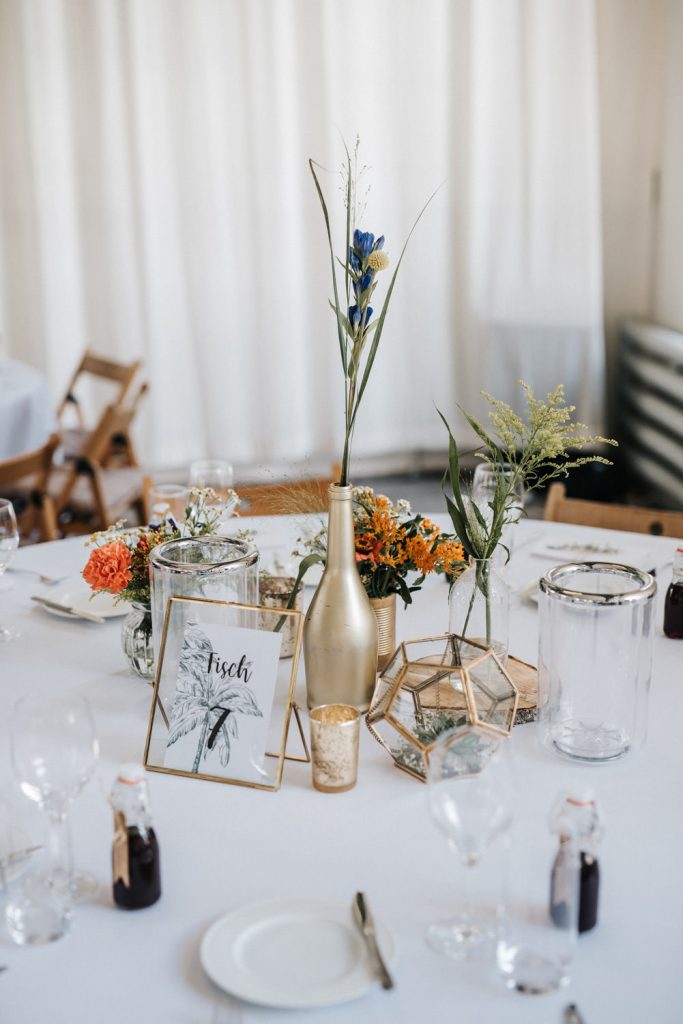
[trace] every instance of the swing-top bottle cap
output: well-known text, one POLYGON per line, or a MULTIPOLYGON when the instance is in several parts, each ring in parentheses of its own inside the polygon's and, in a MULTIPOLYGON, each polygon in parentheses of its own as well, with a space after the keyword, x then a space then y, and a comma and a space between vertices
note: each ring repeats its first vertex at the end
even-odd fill
POLYGON ((141 765, 133 762, 121 764, 118 772, 117 781, 126 784, 135 784, 145 779, 145 770, 141 765))

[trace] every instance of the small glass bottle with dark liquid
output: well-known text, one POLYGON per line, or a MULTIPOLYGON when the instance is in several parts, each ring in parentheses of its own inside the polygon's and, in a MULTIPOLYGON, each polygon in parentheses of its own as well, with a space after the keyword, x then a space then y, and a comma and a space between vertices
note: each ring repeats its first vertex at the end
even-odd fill
POLYGON ((114 812, 114 838, 112 852, 113 884, 113 897, 116 905, 126 909, 142 909, 155 903, 161 895, 159 849, 149 810, 148 788, 144 771, 139 765, 127 764, 121 767, 111 794, 111 801, 114 812))
POLYGON ((667 637, 677 639, 683 639, 683 548, 677 548, 674 559, 672 580, 666 594, 664 612, 664 632, 667 637))
POLYGON ((601 820, 591 791, 578 795, 567 793, 553 814, 554 822, 560 833, 560 846, 552 868, 550 899, 550 916, 559 927, 566 927, 567 906, 571 904, 566 892, 576 883, 576 859, 571 847, 572 842, 579 849, 578 914, 577 926, 579 934, 589 931, 597 925, 600 874, 596 851, 602 833, 601 820))

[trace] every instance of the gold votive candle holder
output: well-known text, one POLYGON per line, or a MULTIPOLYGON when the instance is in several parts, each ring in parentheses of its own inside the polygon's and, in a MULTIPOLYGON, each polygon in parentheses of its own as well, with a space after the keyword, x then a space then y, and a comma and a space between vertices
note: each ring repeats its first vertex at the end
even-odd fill
POLYGON ((313 786, 319 791, 329 793, 339 793, 347 791, 355 786, 357 777, 360 723, 360 711, 353 706, 341 704, 331 704, 315 707, 310 712, 311 744, 313 786))

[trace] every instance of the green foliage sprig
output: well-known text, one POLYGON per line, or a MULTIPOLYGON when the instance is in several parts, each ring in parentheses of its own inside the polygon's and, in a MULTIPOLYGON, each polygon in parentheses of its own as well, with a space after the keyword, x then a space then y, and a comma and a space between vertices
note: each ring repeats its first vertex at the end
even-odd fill
POLYGON ((610 460, 599 454, 576 455, 577 451, 599 445, 617 446, 617 440, 588 434, 586 425, 571 420, 575 407, 566 404, 563 385, 559 385, 543 399, 536 399, 530 386, 520 380, 527 407, 526 419, 521 418, 510 406, 482 391, 491 408, 488 415, 492 425, 489 429, 467 412, 462 412, 482 443, 476 454, 497 469, 495 494, 488 504, 492 515, 487 518, 477 506, 463 495, 458 448, 449 425, 443 414, 438 410, 449 436, 448 468, 444 476, 444 494, 454 528, 467 554, 477 560, 490 559, 500 542, 504 527, 519 518, 517 491, 520 484, 528 491, 541 488, 554 479, 567 476, 570 470, 594 462, 611 465, 610 460), (446 481, 450 488, 450 495, 446 490, 446 481))

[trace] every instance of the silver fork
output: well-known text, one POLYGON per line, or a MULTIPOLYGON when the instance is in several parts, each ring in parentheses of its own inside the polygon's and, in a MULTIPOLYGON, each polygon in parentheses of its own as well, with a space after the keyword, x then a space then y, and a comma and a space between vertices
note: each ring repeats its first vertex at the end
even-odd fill
POLYGON ((57 577, 44 574, 42 574, 36 570, 12 565, 8 565, 7 571, 12 572, 16 572, 25 574, 29 574, 38 578, 40 582, 46 585, 53 585, 61 582, 67 578, 68 574, 65 574, 57 577))

